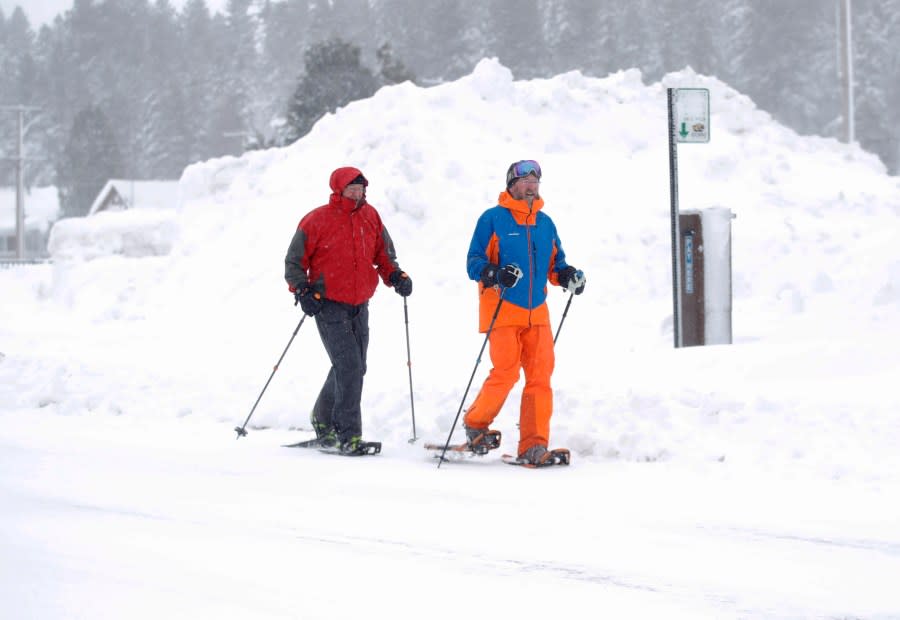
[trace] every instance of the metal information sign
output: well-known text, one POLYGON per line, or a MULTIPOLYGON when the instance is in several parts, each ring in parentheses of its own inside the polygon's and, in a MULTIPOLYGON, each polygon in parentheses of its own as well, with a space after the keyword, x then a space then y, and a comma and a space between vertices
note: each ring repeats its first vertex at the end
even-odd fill
MULTIPOLYGON (((688 276, 689 280, 683 284, 681 236, 679 220, 678 172, 677 159, 677 143, 682 142, 705 143, 709 142, 709 90, 701 88, 667 88, 670 198, 673 288, 673 335, 675 348, 683 347, 682 310, 682 300, 681 287, 686 284, 689 293, 694 290, 695 284, 692 272, 688 276)), ((694 247, 694 238, 686 239, 687 260, 693 265, 695 259, 694 252, 700 249, 694 247)))
POLYGON ((675 88, 675 130, 677 143, 708 143, 710 138, 709 129, 710 123, 709 90, 700 88, 675 88))
POLYGON ((694 295, 694 235, 691 233, 686 233, 684 240, 684 263, 685 267, 684 276, 684 285, 685 293, 689 295, 694 295))

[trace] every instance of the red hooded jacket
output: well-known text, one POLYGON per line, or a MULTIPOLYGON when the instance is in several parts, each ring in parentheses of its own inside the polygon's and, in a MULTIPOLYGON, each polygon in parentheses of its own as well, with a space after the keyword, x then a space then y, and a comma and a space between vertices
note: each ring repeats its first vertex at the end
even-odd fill
POLYGON ((291 292, 301 291, 309 285, 325 298, 333 301, 356 305, 366 302, 375 292, 379 276, 388 286, 390 274, 399 268, 393 243, 376 210, 366 202, 365 195, 358 203, 341 195, 346 186, 362 174, 357 168, 343 167, 335 170, 330 177, 331 196, 328 203, 311 211, 302 218, 291 242, 285 260, 285 278, 291 292))

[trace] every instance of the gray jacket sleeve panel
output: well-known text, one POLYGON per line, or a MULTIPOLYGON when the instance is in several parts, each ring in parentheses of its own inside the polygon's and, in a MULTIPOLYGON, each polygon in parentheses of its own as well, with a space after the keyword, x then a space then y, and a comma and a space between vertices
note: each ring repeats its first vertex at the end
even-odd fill
POLYGON ((391 273, 400 269, 397 259, 396 252, 393 241, 386 228, 382 227, 381 238, 381 243, 383 250, 379 252, 375 259, 376 268, 386 284, 391 273))
POLYGON ((302 228, 297 228, 289 247, 285 259, 285 279, 292 291, 302 290, 308 284, 307 267, 305 263, 306 241, 306 235, 302 228))

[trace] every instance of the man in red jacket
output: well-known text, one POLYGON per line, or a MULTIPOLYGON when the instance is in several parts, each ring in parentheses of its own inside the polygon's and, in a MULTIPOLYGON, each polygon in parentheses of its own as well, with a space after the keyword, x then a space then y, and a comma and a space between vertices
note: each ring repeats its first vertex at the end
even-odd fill
POLYGON ((404 298, 412 293, 412 280, 399 268, 393 243, 376 209, 366 202, 365 191, 368 181, 357 168, 343 167, 335 170, 330 177, 331 196, 328 203, 313 210, 302 218, 291 242, 285 260, 285 280, 306 315, 314 316, 321 339, 332 365, 313 408, 311 420, 320 444, 325 447, 339 446, 340 451, 348 454, 365 453, 365 443, 361 438, 361 397, 368 342, 368 301, 376 290, 379 277, 404 298))

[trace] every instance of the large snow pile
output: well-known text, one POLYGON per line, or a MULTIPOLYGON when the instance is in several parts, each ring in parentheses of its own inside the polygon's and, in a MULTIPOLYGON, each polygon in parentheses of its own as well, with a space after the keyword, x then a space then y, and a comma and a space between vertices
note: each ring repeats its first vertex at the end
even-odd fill
POLYGON ((118 255, 133 258, 164 255, 169 253, 178 230, 175 212, 164 209, 134 209, 112 212, 102 212, 88 217, 64 218, 52 227, 47 249, 55 261, 88 260, 100 257, 118 255))
MULTIPOLYGON (((171 245, 169 255, 138 259, 108 239, 127 235, 95 219, 95 242, 108 256, 87 262, 92 243, 74 244, 50 267, 0 274, 0 286, 17 300, 2 304, 0 401, 8 411, 50 406, 62 414, 115 413, 153 418, 190 415, 240 423, 301 316, 283 282, 283 256, 300 216, 327 200, 329 173, 341 164, 361 167, 371 181, 368 192, 395 240, 401 264, 415 282, 409 313, 419 433, 442 439, 452 423, 483 338, 476 332, 476 286, 465 276, 465 255, 476 217, 497 200, 510 161, 535 157, 545 170, 541 190, 572 264, 586 271, 588 288, 572 305, 557 346, 555 443, 568 445, 582 458, 738 460, 749 463, 805 463, 831 471, 883 475, 873 458, 896 464, 898 395, 883 393, 897 375, 900 338, 900 246, 896 245, 900 185, 874 156, 830 139, 797 136, 721 81, 684 71, 647 86, 636 69, 596 79, 573 72, 548 79, 517 82, 497 61, 484 60, 470 76, 437 87, 392 86, 323 118, 306 137, 291 146, 192 165, 182 175, 177 228, 145 227, 150 255, 171 245), (727 207, 734 213, 734 346, 672 351, 669 211, 665 87, 708 87, 712 112, 710 144, 679 146, 681 208, 727 207)), ((372 302, 370 360, 364 396, 365 434, 398 443, 410 433, 403 306, 396 294, 382 287, 372 302)), ((312 324, 303 327, 252 420, 255 425, 308 428, 306 419, 327 368, 312 324)), ((517 389, 497 423, 510 437, 516 436, 517 389)), ((552 319, 558 322, 566 295, 550 291, 552 319)), ((471 400, 490 363, 485 358, 467 400, 471 400)))

